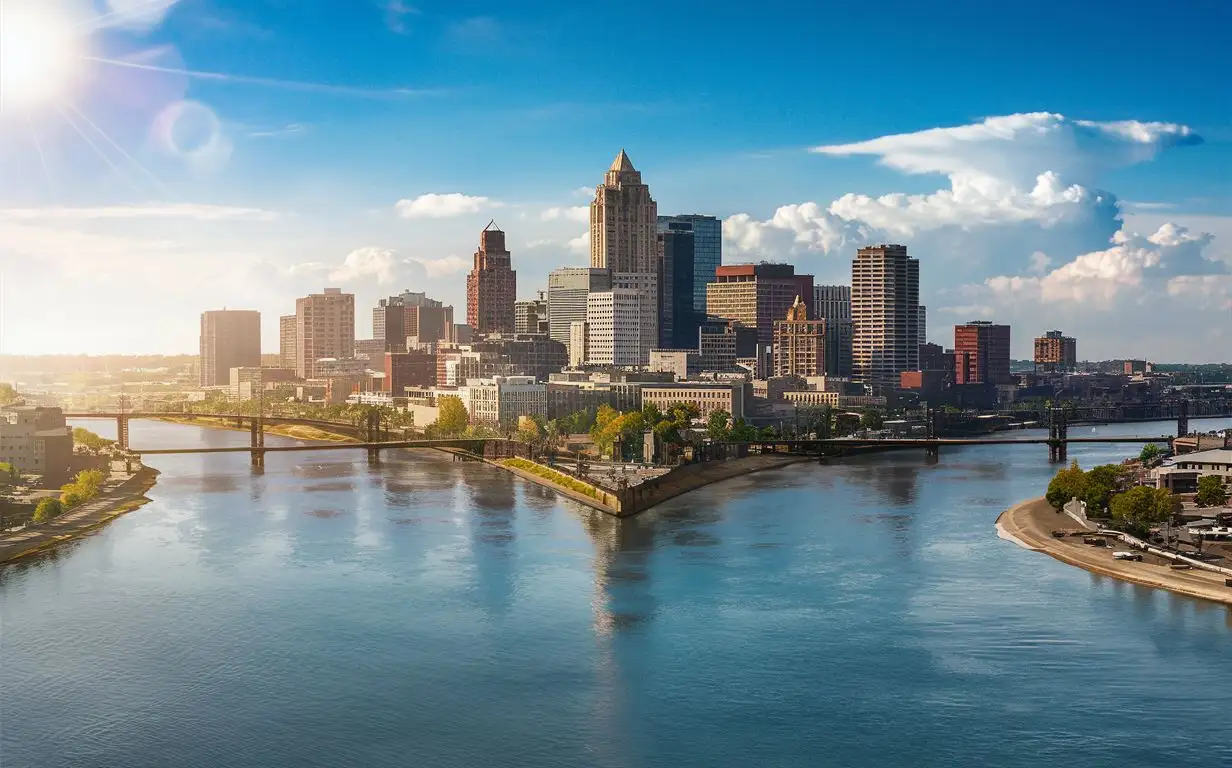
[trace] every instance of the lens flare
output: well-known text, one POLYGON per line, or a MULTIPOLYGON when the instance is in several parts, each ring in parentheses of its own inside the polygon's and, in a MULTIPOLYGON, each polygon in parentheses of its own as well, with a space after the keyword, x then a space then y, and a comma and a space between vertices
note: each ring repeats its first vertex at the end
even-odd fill
POLYGON ((0 105, 7 109, 32 106, 54 101, 64 96, 71 85, 78 68, 77 41, 70 24, 56 16, 29 8, 5 9, 0 2, 0 105))

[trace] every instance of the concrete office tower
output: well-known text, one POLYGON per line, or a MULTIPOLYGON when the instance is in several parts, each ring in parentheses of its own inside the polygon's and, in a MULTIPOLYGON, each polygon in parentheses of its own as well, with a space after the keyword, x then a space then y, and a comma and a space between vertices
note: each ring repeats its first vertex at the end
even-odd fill
POLYGON ((1076 346, 1076 338, 1064 336, 1062 332, 1058 330, 1049 331, 1042 337, 1034 338, 1034 362, 1037 370, 1041 372, 1071 372, 1075 370, 1077 361, 1076 346))
POLYGON ((783 319, 798 297, 812 297, 813 293, 813 275, 797 275, 792 265, 760 263, 723 266, 719 267, 714 282, 707 285, 707 315, 732 320, 748 328, 756 328, 758 344, 767 345, 772 344, 774 323, 783 319))
POLYGON ((596 193, 590 207, 591 267, 611 269, 615 273, 628 272, 651 273, 657 270, 657 206, 640 174, 622 149, 606 174, 604 183, 596 187, 596 193))
POLYGON ((280 345, 279 364, 281 368, 295 370, 296 364, 297 316, 293 314, 280 316, 280 345))
POLYGON ((888 244, 859 249, 853 261, 851 295, 853 326, 853 380, 875 388, 892 388, 898 386, 901 372, 918 370, 920 329, 919 282, 919 262, 909 257, 905 246, 888 244))
POLYGON ((568 344, 569 364, 570 368, 578 368, 585 364, 588 352, 587 342, 588 330, 587 323, 583 320, 570 323, 570 340, 568 344))
POLYGON ((342 293, 340 288, 326 288, 323 293, 310 295, 296 300, 297 334, 296 359, 296 373, 301 378, 313 378, 316 374, 316 361, 324 358, 343 359, 354 359, 355 331, 354 294, 342 293))
POLYGON ((638 359, 636 365, 648 365, 651 351, 658 346, 660 318, 658 312, 658 273, 613 273, 613 290, 621 289, 636 291, 639 297, 640 307, 638 336, 639 344, 637 352, 638 359))
POLYGON ((492 220, 481 234, 480 248, 474 253, 474 266, 467 278, 467 322, 479 335, 495 333, 511 334, 515 333, 514 308, 516 293, 516 272, 511 269, 511 254, 506 248, 505 234, 492 220))
POLYGON ((706 285, 714 281, 718 268, 722 262, 722 220, 716 217, 695 214, 658 216, 657 224, 660 234, 671 232, 690 232, 693 236, 692 285, 692 303, 700 322, 704 318, 706 310, 706 285))
POLYGON ((260 340, 260 313, 252 310, 219 310, 203 312, 201 316, 200 336, 199 383, 202 387, 229 385, 231 367, 259 367, 261 363, 260 340))
MULTIPOLYGON (((587 338, 587 363, 597 365, 629 366, 640 365, 648 362, 649 354, 644 358, 640 357, 643 346, 641 338, 642 322, 642 295, 637 289, 615 288, 610 291, 589 294, 587 304, 586 334, 587 338)), ((654 312, 653 305, 648 311, 654 312)))
POLYGON ((547 311, 549 322, 549 337, 570 347, 570 358, 576 356, 571 344, 571 325, 576 322, 585 322, 587 315, 587 294, 610 291, 612 287, 611 270, 594 268, 562 268, 550 272, 547 299, 547 311))
POLYGON ((954 329, 955 384, 984 384, 1001 385, 1011 383, 1010 366, 1010 326, 994 324, 988 321, 973 321, 964 325, 956 325, 954 329))
POLYGON ((825 321, 826 338, 825 342, 826 364, 827 375, 843 378, 850 378, 852 374, 852 355, 853 329, 851 307, 851 287, 846 285, 821 285, 814 288, 814 318, 825 321))
POLYGON ((807 377, 832 375, 826 368, 826 322, 810 318, 807 303, 798 296, 795 302, 788 311, 785 319, 777 321, 774 326, 774 375, 807 377))
POLYGON ((549 326, 548 315, 548 306, 544 292, 540 290, 538 299, 515 302, 514 309, 515 334, 538 334, 547 335, 549 326))

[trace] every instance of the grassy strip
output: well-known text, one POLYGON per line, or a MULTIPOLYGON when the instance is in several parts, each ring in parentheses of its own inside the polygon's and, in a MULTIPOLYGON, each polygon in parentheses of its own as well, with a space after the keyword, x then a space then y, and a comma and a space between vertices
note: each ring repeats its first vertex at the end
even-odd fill
MULTIPOLYGON (((281 424, 267 424, 263 426, 266 434, 273 434, 303 440, 330 442, 356 442, 355 438, 344 434, 331 432, 307 425, 281 424)), ((160 420, 172 423, 204 427, 228 429, 234 431, 247 432, 251 430, 247 425, 241 428, 236 427, 232 419, 209 417, 198 417, 175 415, 160 417, 160 420)))
POLYGON ((575 478, 531 461, 519 458, 502 459, 499 463, 504 466, 518 469, 548 480, 568 489, 602 502, 606 500, 598 489, 575 478))

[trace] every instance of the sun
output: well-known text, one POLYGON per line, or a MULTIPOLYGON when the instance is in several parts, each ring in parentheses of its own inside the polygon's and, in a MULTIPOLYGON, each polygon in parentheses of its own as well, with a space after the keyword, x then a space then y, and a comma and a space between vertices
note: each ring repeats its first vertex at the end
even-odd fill
POLYGON ((4 2, 0 0, 0 107, 6 109, 38 105, 57 100, 64 96, 73 79, 79 59, 71 24, 50 14, 29 8, 7 9, 4 2))

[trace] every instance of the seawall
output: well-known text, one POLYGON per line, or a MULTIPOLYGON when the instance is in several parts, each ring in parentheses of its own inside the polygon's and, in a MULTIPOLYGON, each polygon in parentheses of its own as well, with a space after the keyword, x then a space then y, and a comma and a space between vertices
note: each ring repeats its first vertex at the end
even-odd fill
POLYGON ((1175 570, 1165 563, 1114 560, 1112 546, 1096 547, 1084 544, 1082 536, 1053 537, 1053 530, 1079 530, 1077 524, 1069 517, 1057 512, 1042 497, 1025 501, 1015 505, 998 516, 996 526, 999 536, 1030 550, 1044 553, 1060 561, 1094 573, 1141 585, 1165 590, 1191 597, 1232 606, 1232 587, 1225 586, 1224 575, 1201 570, 1175 570))

